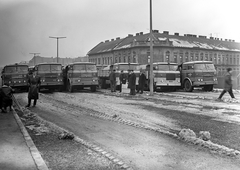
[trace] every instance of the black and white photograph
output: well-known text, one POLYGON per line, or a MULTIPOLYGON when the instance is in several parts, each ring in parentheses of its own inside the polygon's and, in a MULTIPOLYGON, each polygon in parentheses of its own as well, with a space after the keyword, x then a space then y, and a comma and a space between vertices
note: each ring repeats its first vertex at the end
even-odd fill
POLYGON ((240 170, 240 9, 240 0, 156 0, 0 0, 0 157, 0 170, 240 170))

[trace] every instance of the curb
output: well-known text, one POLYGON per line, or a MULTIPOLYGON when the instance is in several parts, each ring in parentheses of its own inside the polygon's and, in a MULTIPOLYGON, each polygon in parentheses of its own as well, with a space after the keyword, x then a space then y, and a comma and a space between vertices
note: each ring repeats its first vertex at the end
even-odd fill
POLYGON ((13 110, 13 114, 17 123, 18 124, 23 135, 26 143, 30 151, 32 157, 35 163, 38 170, 49 170, 41 155, 35 145, 27 131, 23 124, 21 120, 14 109, 13 110))
MULTIPOLYGON (((39 122, 41 122, 47 126, 53 128, 54 131, 64 133, 73 134, 74 138, 72 139, 76 142, 79 143, 92 150, 96 152, 97 153, 102 155, 108 159, 113 163, 116 165, 117 165, 122 169, 128 170, 132 170, 132 168, 121 160, 115 157, 111 154, 100 147, 96 145, 91 143, 92 142, 87 142, 87 141, 78 137, 78 136, 71 132, 61 127, 40 117, 36 114, 35 113, 30 111, 31 110, 25 109, 27 110, 23 110, 23 112, 27 112, 26 111, 34 115, 35 115, 39 122)), ((49 170, 47 169, 38 169, 41 170, 49 170)))

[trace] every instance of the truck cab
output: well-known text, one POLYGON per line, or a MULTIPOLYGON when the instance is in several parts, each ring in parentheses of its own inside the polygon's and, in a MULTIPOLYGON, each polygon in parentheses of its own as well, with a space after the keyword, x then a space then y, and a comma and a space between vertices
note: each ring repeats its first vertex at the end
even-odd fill
POLYGON ((179 69, 181 73, 181 84, 185 91, 189 92, 193 91, 194 87, 203 87, 203 90, 207 91, 211 91, 213 90, 213 86, 217 84, 218 83, 217 78, 216 70, 214 65, 213 62, 209 61, 192 61, 190 62, 186 62, 179 65, 179 69))

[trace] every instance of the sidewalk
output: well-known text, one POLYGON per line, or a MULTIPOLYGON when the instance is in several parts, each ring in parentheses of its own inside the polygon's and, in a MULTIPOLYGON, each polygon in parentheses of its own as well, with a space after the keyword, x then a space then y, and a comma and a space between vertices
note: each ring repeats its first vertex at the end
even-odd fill
POLYGON ((40 154, 35 146, 26 130, 18 116, 15 111, 13 111, 6 113, 2 113, 0 112, 0 144, 0 170, 48 170, 48 169, 40 154))

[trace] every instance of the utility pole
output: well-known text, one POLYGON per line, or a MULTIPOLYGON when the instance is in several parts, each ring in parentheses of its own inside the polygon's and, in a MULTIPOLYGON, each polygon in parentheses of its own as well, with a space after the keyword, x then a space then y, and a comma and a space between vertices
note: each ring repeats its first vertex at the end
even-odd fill
POLYGON ((150 96, 154 95, 153 94, 153 42, 152 38, 153 40, 152 31, 152 0, 150 0, 150 96))
POLYGON ((30 53, 28 54, 33 54, 34 55, 33 60, 34 58, 34 67, 36 65, 36 61, 35 56, 36 58, 36 54, 41 54, 39 53, 30 53))
POLYGON ((67 38, 65 37, 53 37, 49 36, 49 38, 52 38, 57 39, 57 64, 58 62, 58 39, 67 38))

